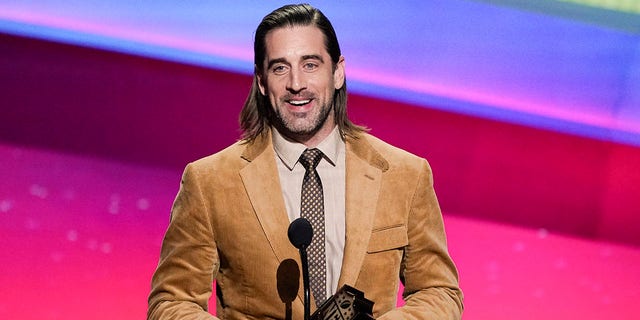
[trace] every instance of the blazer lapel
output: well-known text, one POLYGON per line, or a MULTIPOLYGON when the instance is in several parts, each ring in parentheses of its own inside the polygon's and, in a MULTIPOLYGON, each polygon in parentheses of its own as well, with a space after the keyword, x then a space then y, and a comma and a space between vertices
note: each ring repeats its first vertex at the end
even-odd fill
POLYGON ((346 237, 342 267, 338 288, 345 284, 354 285, 356 281, 364 259, 370 238, 382 177, 382 173, 388 169, 388 162, 367 143, 365 136, 358 139, 348 139, 346 151, 346 204, 345 231, 346 237))
POLYGON ((239 172, 249 198, 264 232, 276 256, 280 262, 286 259, 299 256, 297 251, 289 241, 287 235, 289 220, 282 195, 275 159, 275 153, 271 143, 271 135, 263 135, 247 148, 243 155, 250 163, 239 172))
MULTIPOLYGON (((241 157, 250 162, 239 172, 246 191, 261 226, 268 240, 275 255, 280 263, 288 259, 294 259, 299 266, 301 266, 298 250, 289 242, 288 237, 289 218, 286 209, 283 198, 275 159, 276 155, 272 145, 270 133, 261 136, 249 145, 241 157)), ((298 302, 293 308, 302 310, 303 290, 301 286, 298 291, 298 302)))

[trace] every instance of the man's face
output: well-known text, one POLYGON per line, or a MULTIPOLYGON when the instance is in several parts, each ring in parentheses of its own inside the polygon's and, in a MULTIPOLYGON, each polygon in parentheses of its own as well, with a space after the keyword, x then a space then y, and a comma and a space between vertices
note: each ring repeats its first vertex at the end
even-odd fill
POLYGON ((267 34, 265 40, 266 47, 264 67, 258 74, 258 82, 261 93, 268 96, 276 115, 276 125, 285 136, 308 145, 320 142, 332 131, 335 126, 333 107, 333 97, 335 90, 341 88, 344 82, 344 60, 341 56, 334 71, 331 59, 324 45, 324 36, 320 29, 314 26, 295 26, 275 29, 267 34))

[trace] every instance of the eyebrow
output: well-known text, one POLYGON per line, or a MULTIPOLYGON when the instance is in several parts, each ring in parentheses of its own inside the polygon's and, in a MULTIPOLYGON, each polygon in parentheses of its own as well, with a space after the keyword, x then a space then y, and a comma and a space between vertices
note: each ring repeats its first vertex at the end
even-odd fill
POLYGON ((310 55, 305 55, 302 57, 304 61, 305 60, 317 60, 323 63, 324 63, 322 56, 314 54, 310 55))
POLYGON ((269 68, 270 70, 272 66, 279 63, 283 63, 288 65, 289 63, 285 60, 287 59, 281 58, 276 58, 278 59, 273 59, 268 61, 267 67, 267 71, 269 68))
MULTIPOLYGON (((291 64, 287 62, 285 58, 278 58, 276 59, 268 60, 267 69, 269 69, 274 65, 279 63, 283 63, 289 65, 291 64)), ((311 54, 309 55, 303 55, 302 58, 303 61, 308 60, 317 60, 321 62, 322 63, 324 63, 324 60, 321 55, 311 54)))

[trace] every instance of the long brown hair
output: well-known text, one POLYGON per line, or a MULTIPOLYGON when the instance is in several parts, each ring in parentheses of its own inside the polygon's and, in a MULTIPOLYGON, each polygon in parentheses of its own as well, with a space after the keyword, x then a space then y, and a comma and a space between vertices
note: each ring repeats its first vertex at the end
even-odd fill
MULTIPOLYGON (((252 86, 240 114, 240 127, 242 131, 242 139, 246 142, 250 142, 266 131, 270 124, 272 109, 268 97, 261 94, 258 84, 258 74, 262 72, 266 51, 265 39, 267 34, 274 29, 291 26, 305 26, 314 25, 322 31, 325 37, 325 47, 332 60, 334 70, 341 56, 341 52, 335 31, 327 17, 319 10, 307 4, 287 5, 275 10, 263 18, 255 33, 254 46, 254 63, 255 67, 252 86)), ((369 130, 353 123, 347 118, 347 87, 346 80, 340 89, 335 90, 333 100, 333 110, 335 114, 335 120, 343 139, 347 136, 356 137, 358 133, 369 130)))

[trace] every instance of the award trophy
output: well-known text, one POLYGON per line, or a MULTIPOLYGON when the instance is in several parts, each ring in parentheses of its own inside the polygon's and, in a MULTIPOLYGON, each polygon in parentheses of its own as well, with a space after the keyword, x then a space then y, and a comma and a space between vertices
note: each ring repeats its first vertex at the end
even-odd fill
POLYGON ((372 311, 374 303, 364 297, 364 293, 348 285, 344 285, 343 287, 326 301, 311 315, 310 320, 373 320, 372 311))

